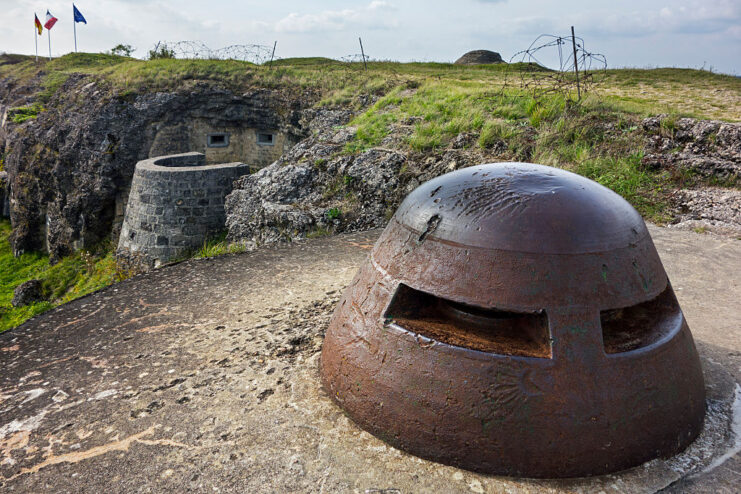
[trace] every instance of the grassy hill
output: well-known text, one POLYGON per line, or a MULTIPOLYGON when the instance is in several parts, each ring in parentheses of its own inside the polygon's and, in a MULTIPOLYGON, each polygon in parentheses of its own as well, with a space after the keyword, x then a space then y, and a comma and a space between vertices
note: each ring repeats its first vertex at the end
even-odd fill
MULTIPOLYGON (((0 78, 10 77, 20 82, 27 81, 40 74, 44 77, 43 87, 50 93, 67 76, 74 73, 88 74, 109 83, 118 90, 149 91, 172 89, 193 81, 207 81, 238 89, 254 87, 284 87, 288 89, 303 88, 319 91, 327 104, 345 101, 352 95, 384 92, 411 81, 420 86, 431 83, 461 85, 482 91, 494 91, 505 87, 514 94, 518 92, 522 73, 535 77, 545 71, 527 64, 465 66, 440 63, 369 62, 365 71, 362 63, 346 63, 322 57, 281 59, 273 62, 272 67, 231 60, 195 60, 161 59, 147 61, 105 54, 74 53, 50 60, 41 57, 37 65, 31 56, 13 55, 0 55, 0 78)), ((691 69, 659 68, 655 69, 613 69, 595 74, 594 96, 617 110, 643 115, 667 113, 700 118, 741 121, 741 78, 691 69)))
MULTIPOLYGON (((662 124, 667 135, 674 132, 673 124, 680 116, 741 122, 741 78, 688 69, 615 69, 594 74, 590 91, 577 103, 574 91, 533 91, 533 84, 552 73, 532 64, 464 66, 436 63, 369 62, 367 72, 362 63, 347 63, 320 57, 284 59, 262 66, 240 61, 159 59, 148 61, 103 54, 75 53, 51 60, 15 55, 0 55, 0 99, 4 88, 24 88, 26 104, 9 110, 10 120, 18 124, 34 118, 50 104, 65 81, 74 74, 82 74, 99 85, 111 97, 133 101, 137 94, 186 88, 196 84, 212 84, 238 92, 262 87, 304 95, 319 106, 345 106, 358 111, 351 125, 357 127, 357 136, 342 151, 351 155, 379 145, 403 127, 410 129, 396 145, 408 153, 435 158, 462 132, 475 136, 474 146, 490 154, 500 146, 496 159, 532 161, 572 170, 608 186, 628 199, 647 219, 659 222, 668 220, 667 193, 675 188, 701 184, 706 180, 686 172, 647 169, 641 165, 645 137, 640 125, 642 117, 668 113, 662 124)), ((0 331, 17 324, 36 313, 125 277, 107 249, 96 253, 79 253, 50 268, 44 255, 28 254, 14 260, 7 244, 9 224, 0 224, 0 265, 4 274, 0 281, 0 331), (19 309, 8 307, 14 285, 34 277, 42 279, 50 301, 19 309)), ((211 254, 231 249, 218 241, 201 252, 211 254)), ((736 180, 723 185, 736 187, 736 180)))

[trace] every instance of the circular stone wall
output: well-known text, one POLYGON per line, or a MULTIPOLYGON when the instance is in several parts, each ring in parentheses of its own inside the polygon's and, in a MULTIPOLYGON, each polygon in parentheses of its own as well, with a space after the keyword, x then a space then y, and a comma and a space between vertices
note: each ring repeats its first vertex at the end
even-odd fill
POLYGON ((148 159, 138 162, 135 169, 116 255, 155 267, 190 250, 201 247, 208 236, 225 230, 224 198, 231 192, 233 180, 249 173, 248 165, 241 163, 205 165, 205 156, 200 153, 188 153, 148 159))

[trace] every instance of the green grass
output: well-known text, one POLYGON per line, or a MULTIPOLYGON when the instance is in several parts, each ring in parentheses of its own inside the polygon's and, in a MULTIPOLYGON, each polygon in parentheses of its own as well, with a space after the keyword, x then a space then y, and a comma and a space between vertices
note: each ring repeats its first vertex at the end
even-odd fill
MULTIPOLYGON (((236 90, 263 87, 305 91, 306 97, 318 97, 325 105, 350 104, 360 94, 383 95, 394 88, 411 82, 421 84, 431 81, 456 85, 468 82, 485 91, 496 91, 506 83, 515 88, 523 78, 541 76, 548 70, 533 64, 505 64, 466 66, 444 63, 403 63, 388 61, 369 61, 367 72, 361 62, 347 63, 322 57, 291 58, 274 61, 271 66, 231 60, 193 60, 159 59, 146 61, 109 54, 72 53, 49 61, 42 57, 37 64, 33 57, 8 54, 0 56, 0 77, 11 76, 25 83, 42 74, 45 99, 59 88, 70 74, 78 73, 87 74, 108 85, 115 91, 151 91, 181 88, 196 81, 211 81, 236 90)), ((676 113, 684 115, 731 120, 741 120, 741 106, 738 101, 741 93, 741 78, 690 69, 661 68, 657 69, 615 69, 595 74, 596 90, 604 101, 614 104, 623 110, 643 115, 661 113, 676 113)))
POLYGON ((4 220, 0 222, 0 332, 15 327, 29 318, 62 304, 121 280, 127 276, 118 267, 112 253, 105 251, 95 254, 85 251, 80 251, 73 255, 65 258, 53 266, 49 264, 49 257, 39 253, 25 253, 17 258, 13 256, 8 239, 11 232, 11 227, 8 221, 4 220), (39 279, 42 283, 43 294, 46 300, 22 307, 12 307, 11 302, 15 287, 31 279, 39 279))
POLYGON ((271 63, 273 67, 283 67, 290 66, 294 67, 307 66, 321 66, 341 64, 343 63, 337 60, 324 57, 296 57, 292 58, 287 58, 275 60, 271 62, 265 62, 265 65, 270 65, 271 63))
POLYGON ((231 243, 226 240, 226 232, 224 234, 208 239, 204 242, 203 246, 188 257, 197 258, 215 257, 220 255, 242 253, 247 250, 246 246, 240 243, 231 243))
MULTIPOLYGON (((532 93, 513 88, 494 90, 471 81, 443 81, 429 78, 413 91, 396 87, 349 123, 357 128, 356 138, 345 146, 345 153, 357 153, 379 145, 396 125, 413 125, 413 131, 405 142, 413 152, 434 153, 447 147, 451 141, 463 131, 478 136, 475 146, 486 152, 494 152, 497 160, 530 161, 566 169, 581 174, 602 184, 626 198, 645 218, 658 222, 667 221, 667 194, 672 189, 685 184, 688 177, 673 176, 669 173, 648 170, 641 163, 645 135, 640 128, 641 115, 626 110, 615 103, 595 95, 587 96, 577 103, 566 95, 555 93, 534 97, 532 93)), ((673 134, 677 114, 665 120, 663 132, 673 134)))
POLYGON ((32 104, 27 106, 13 108, 9 109, 7 114, 11 121, 17 124, 20 124, 28 120, 35 119, 44 109, 43 105, 37 101, 32 104))
POLYGON ((324 237, 332 235, 332 230, 319 226, 315 226, 311 231, 307 232, 306 236, 308 239, 312 239, 324 237))

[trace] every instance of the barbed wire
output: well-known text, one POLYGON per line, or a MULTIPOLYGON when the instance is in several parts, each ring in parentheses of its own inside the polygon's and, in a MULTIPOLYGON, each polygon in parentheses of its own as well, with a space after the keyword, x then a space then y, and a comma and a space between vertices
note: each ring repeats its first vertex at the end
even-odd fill
POLYGON ((514 54, 509 60, 508 69, 505 73, 505 87, 511 84, 512 75, 516 73, 519 87, 530 92, 535 99, 547 93, 560 93, 566 96, 575 92, 586 93, 592 91, 597 83, 596 74, 607 69, 607 60, 604 55, 586 50, 584 38, 576 36, 561 36, 549 34, 541 34, 532 42, 528 48, 514 54), (554 60, 558 58, 558 68, 550 68, 545 60, 554 60), (578 80, 575 73, 575 67, 578 68, 578 80))
POLYGON ((371 58, 367 54, 363 56, 362 54, 350 54, 340 58, 340 61, 347 63, 357 63, 370 62, 371 58))
POLYGON ((261 64, 270 61, 273 53, 273 46, 254 44, 236 44, 217 49, 212 49, 204 43, 200 41, 179 41, 177 42, 159 41, 152 52, 157 53, 169 53, 172 57, 182 59, 238 60, 261 64))
MULTIPOLYGON (((181 59, 237 60, 251 62, 257 64, 262 64, 270 61, 272 56, 273 62, 281 58, 273 55, 273 46, 254 44, 237 44, 217 49, 210 48, 202 41, 185 40, 176 42, 168 41, 159 41, 151 51, 149 56, 164 56, 181 59)), ((340 58, 339 61, 349 64, 367 62, 373 60, 366 54, 350 54, 340 58)))

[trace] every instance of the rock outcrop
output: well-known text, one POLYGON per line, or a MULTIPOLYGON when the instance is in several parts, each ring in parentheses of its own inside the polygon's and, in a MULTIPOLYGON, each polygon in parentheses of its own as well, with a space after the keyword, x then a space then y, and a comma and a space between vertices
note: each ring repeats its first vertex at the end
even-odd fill
POLYGON ((686 118, 682 118, 672 122, 666 115, 643 119, 643 129, 650 134, 643 163, 652 168, 672 169, 695 173, 721 181, 736 180, 741 174, 741 124, 686 118))
POLYGON ((674 120, 664 115, 644 119, 643 128, 648 135, 643 164, 654 169, 664 170, 675 175, 688 177, 699 176, 703 181, 732 187, 728 188, 702 186, 695 188, 677 190, 671 197, 674 217, 672 227, 705 231, 741 238, 741 190, 735 188, 741 175, 741 124, 685 118, 674 120))
POLYGON ((308 125, 316 134, 301 142, 279 160, 254 174, 242 177, 235 184, 235 190, 226 198, 227 224, 230 239, 251 244, 271 243, 328 232, 353 231, 383 226, 391 206, 398 202, 399 186, 399 172, 407 158, 403 153, 384 149, 372 149, 357 155, 345 155, 341 153, 343 146, 356 136, 352 127, 336 128, 338 122, 346 122, 352 114, 346 110, 324 110, 315 113, 308 125))
POLYGON ((28 305, 35 302, 43 300, 42 291, 42 284, 39 280, 33 279, 22 283, 15 288, 13 297, 10 304, 14 307, 18 307, 28 305))
POLYGON ((690 229, 700 232, 708 231, 741 239, 741 190, 712 187, 697 189, 679 190, 672 197, 675 217, 675 223, 669 226, 677 228, 690 229))

